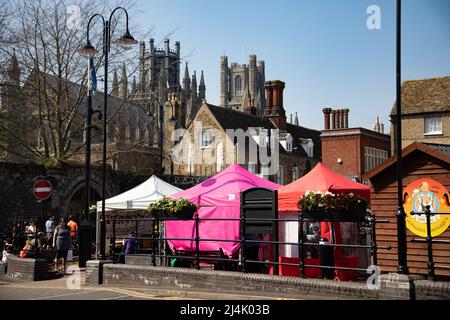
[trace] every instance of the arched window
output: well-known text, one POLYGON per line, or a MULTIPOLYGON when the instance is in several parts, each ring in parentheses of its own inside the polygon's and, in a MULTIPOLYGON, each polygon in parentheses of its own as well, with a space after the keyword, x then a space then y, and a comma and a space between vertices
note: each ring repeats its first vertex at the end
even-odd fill
POLYGON ((242 81, 240 76, 239 75, 235 77, 234 85, 235 89, 235 96, 238 96, 242 95, 242 81))

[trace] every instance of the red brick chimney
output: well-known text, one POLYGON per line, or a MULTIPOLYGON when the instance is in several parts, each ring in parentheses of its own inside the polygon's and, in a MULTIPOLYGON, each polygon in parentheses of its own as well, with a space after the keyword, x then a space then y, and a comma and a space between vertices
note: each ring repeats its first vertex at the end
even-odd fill
POLYGON ((285 131, 286 129, 286 124, 287 120, 283 104, 283 91, 285 87, 285 83, 278 80, 272 81, 265 81, 266 97, 266 107, 264 113, 264 117, 271 119, 278 129, 285 131))
POLYGON ((323 109, 324 117, 324 129, 326 130, 330 130, 330 125, 331 115, 332 109, 330 108, 325 108, 323 109))

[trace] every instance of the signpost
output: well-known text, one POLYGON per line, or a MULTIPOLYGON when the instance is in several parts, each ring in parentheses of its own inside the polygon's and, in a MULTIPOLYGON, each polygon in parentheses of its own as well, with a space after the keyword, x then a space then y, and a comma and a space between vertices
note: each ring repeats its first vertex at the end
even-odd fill
POLYGON ((33 193, 35 197, 38 201, 43 201, 47 200, 52 197, 53 191, 53 187, 51 183, 51 182, 45 179, 40 179, 35 182, 33 189, 33 193))

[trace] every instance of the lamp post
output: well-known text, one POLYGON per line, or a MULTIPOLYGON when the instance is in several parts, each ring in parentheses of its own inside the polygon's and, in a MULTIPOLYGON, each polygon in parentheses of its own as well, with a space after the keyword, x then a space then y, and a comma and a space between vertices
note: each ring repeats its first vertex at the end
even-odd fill
MULTIPOLYGON (((160 138, 159 136, 160 142, 160 166, 159 170, 161 179, 164 172, 163 161, 164 132, 163 128, 164 124, 164 104, 168 102, 171 105, 172 109, 172 117, 168 120, 172 123, 176 123, 175 110, 173 103, 169 100, 165 100, 167 101, 165 103, 161 103, 161 100, 155 96, 151 95, 150 98, 150 103, 152 99, 153 99, 157 101, 158 102, 159 112, 160 118, 159 116, 160 138)), ((151 113, 150 107, 148 110, 148 116, 152 118, 156 116, 151 113)))
POLYGON ((401 111, 401 0, 397 0, 396 36, 396 112, 397 116, 396 121, 396 142, 397 164, 397 186, 398 208, 396 217, 397 227, 398 257, 398 273, 403 274, 408 274, 407 259, 406 227, 405 219, 406 215, 403 206, 403 182, 402 177, 403 173, 402 162, 402 146, 401 111))
MULTIPOLYGON (((92 108, 92 88, 88 88, 87 103, 86 139, 86 149, 85 172, 85 198, 83 214, 79 234, 79 268, 86 268, 86 262, 91 258, 91 227, 88 220, 89 215, 90 197, 90 186, 91 144, 92 117, 96 112, 100 121, 102 118, 102 112, 99 110, 94 111, 92 108)), ((89 58, 89 65, 91 69, 94 65, 93 58, 89 58)), ((88 76, 91 76, 90 72, 88 76)))
POLYGON ((125 11, 126 17, 126 30, 123 36, 115 41, 118 44, 122 46, 130 46, 136 44, 137 42, 131 35, 129 31, 128 12, 122 7, 117 7, 112 12, 108 21, 101 14, 94 14, 90 19, 87 28, 87 44, 77 51, 91 59, 98 51, 91 45, 89 36, 90 30, 90 26, 94 18, 98 17, 101 18, 103 25, 103 53, 105 61, 104 62, 104 87, 103 132, 103 146, 102 189, 102 213, 100 219, 100 252, 98 256, 98 260, 105 260, 106 232, 105 206, 106 188, 106 164, 107 142, 107 122, 108 82, 108 58, 111 46, 111 40, 112 32, 110 27, 110 23, 115 13, 119 10, 125 11))

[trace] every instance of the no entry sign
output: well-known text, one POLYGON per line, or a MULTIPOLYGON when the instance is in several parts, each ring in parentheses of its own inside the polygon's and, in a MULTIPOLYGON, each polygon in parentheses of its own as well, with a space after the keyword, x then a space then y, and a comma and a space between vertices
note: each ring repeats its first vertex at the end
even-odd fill
POLYGON ((33 189, 33 193, 36 199, 42 201, 49 199, 52 195, 53 191, 53 187, 49 180, 41 179, 35 182, 33 189))

